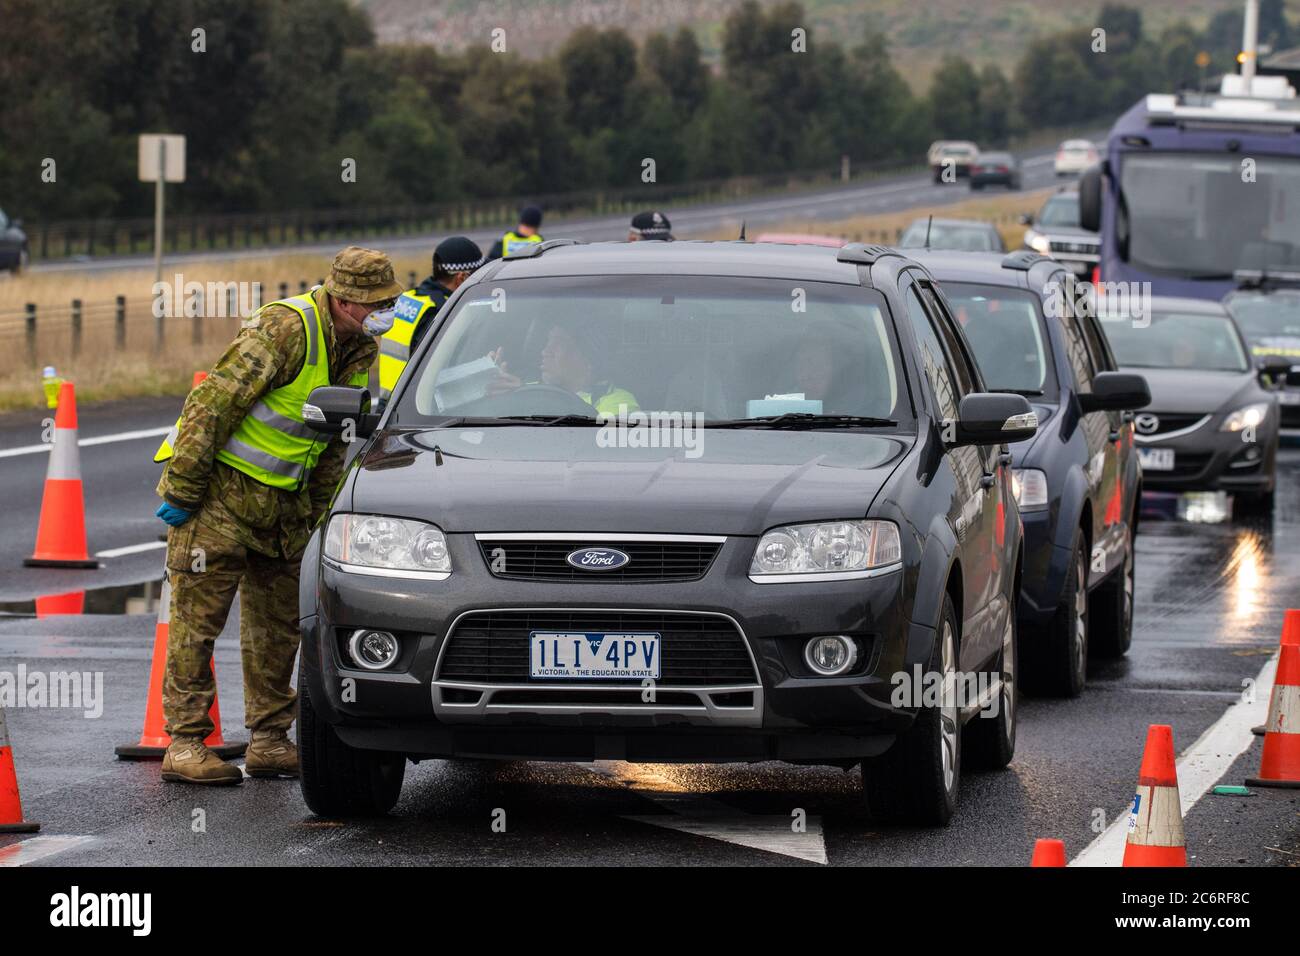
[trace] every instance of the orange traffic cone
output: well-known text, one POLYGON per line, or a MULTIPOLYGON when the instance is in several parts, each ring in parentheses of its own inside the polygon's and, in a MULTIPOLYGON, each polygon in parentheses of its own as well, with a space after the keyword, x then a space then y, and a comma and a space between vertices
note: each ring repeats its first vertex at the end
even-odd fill
POLYGON ((1128 824, 1127 842, 1123 859, 1123 867, 1186 867, 1186 852, 1173 746, 1172 729, 1169 725, 1150 725, 1148 732, 1136 793, 1128 824))
MULTIPOLYGON (((161 759, 172 741, 165 729, 165 720, 162 710, 162 693, 165 674, 169 630, 171 595, 169 579, 164 577, 160 598, 144 724, 140 740, 135 745, 121 745, 114 749, 119 759, 161 759)), ((245 752, 247 744, 235 742, 229 743, 224 742, 218 699, 215 695, 210 713, 214 728, 205 741, 206 746, 220 757, 226 758, 240 756, 245 752)), ((215 664, 213 664, 213 677, 215 685, 215 664)))
POLYGON ((3 709, 0 709, 0 834, 34 832, 39 830, 40 824, 28 821, 24 821, 17 779, 3 709))
POLYGON ((1041 838, 1036 841, 1031 862, 1031 867, 1066 867, 1065 845, 1062 840, 1041 838))
POLYGON ((1290 609, 1285 613, 1278 665, 1271 697, 1259 777, 1246 779, 1247 786, 1300 788, 1300 610, 1290 609))
POLYGON ((26 566, 47 567, 98 568, 100 563, 90 559, 87 549, 84 514, 84 503, 79 458, 75 396, 73 383, 64 381, 61 386, 55 420, 55 432, 45 486, 34 554, 23 561, 26 566))

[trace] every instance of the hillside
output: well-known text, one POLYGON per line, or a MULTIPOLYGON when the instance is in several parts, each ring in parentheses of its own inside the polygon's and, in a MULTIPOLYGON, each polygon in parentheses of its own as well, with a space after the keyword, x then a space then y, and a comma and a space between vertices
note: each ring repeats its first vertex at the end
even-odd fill
MULTIPOLYGON (((738 0, 355 0, 371 13, 380 41, 429 43, 455 50, 488 39, 493 28, 505 27, 510 47, 529 56, 541 56, 555 49, 573 29, 583 25, 621 26, 637 37, 686 24, 695 30, 709 58, 716 58, 721 20, 738 0)), ((945 53, 956 52, 978 62, 1013 63, 1026 39, 1065 28, 1092 26, 1102 0, 846 0, 804 0, 814 37, 856 38, 869 23, 890 37, 894 61, 914 83, 925 78, 945 53)), ((1155 34, 1178 19, 1187 19, 1200 29, 1217 11, 1240 8, 1240 0, 1178 0, 1174 2, 1129 4, 1142 9, 1145 32, 1155 34)), ((767 6, 780 0, 758 0, 767 6)))

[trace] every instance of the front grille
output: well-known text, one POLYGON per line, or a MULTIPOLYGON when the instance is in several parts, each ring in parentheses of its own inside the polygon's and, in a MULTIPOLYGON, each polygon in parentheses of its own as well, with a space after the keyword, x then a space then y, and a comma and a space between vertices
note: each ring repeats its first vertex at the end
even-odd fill
POLYGON ((493 576, 511 579, 591 583, 677 582, 699 580, 708 571, 721 546, 721 542, 675 541, 637 541, 621 542, 617 540, 583 541, 479 540, 479 548, 493 576), (576 568, 567 562, 567 556, 585 546, 617 549, 628 555, 629 561, 621 568, 599 571, 576 568))
POLYGON ((1053 253, 1098 254, 1100 246, 1096 243, 1065 241, 1049 240, 1049 248, 1053 253))
POLYGON ((1158 412, 1148 413, 1140 411, 1137 415, 1135 421, 1140 423, 1146 414, 1153 414, 1158 420, 1158 425, 1154 431, 1145 431, 1137 429, 1139 435, 1150 436, 1156 436, 1183 429, 1192 426, 1206 417, 1203 413, 1172 413, 1158 412))
MULTIPOLYGON (((742 636, 728 619, 711 615, 631 611, 571 611, 475 611, 462 617, 451 632, 435 680, 471 683, 530 683, 529 635, 532 630, 594 632, 649 631, 661 633, 661 685, 702 686, 759 683, 742 636)), ((603 684, 617 685, 640 684, 640 678, 599 681, 603 684)))

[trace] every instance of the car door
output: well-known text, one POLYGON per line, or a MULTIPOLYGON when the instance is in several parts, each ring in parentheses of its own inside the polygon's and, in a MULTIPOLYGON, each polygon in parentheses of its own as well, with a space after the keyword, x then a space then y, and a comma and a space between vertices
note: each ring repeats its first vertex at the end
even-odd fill
MULTIPOLYGON (((981 617, 977 644, 985 657, 999 651, 1002 629, 1000 625, 1009 609, 1005 597, 1010 591, 1006 577, 1013 572, 1003 552, 1006 540, 1006 497, 1009 493, 1009 470, 1012 462, 1009 448, 1003 443, 972 447, 976 453, 980 507, 979 552, 981 556, 981 583, 983 587, 979 602, 981 617)), ((963 395, 983 390, 982 378, 972 351, 944 298, 928 279, 918 280, 922 298, 934 318, 955 368, 963 395)))
MULTIPOLYGON (((971 445, 948 449, 945 455, 954 478, 953 498, 949 505, 948 519, 955 530, 961 563, 965 607, 959 611, 962 618, 962 637, 959 665, 962 669, 972 669, 986 657, 990 630, 987 620, 987 597, 990 587, 990 546, 986 541, 992 537, 985 510, 986 488, 983 450, 971 445)), ((971 390, 969 367, 955 362, 946 338, 941 316, 926 300, 913 276, 909 273, 903 284, 903 296, 908 317, 920 350, 920 362, 929 380, 936 405, 935 413, 942 422, 956 422, 961 398, 971 390)))
MULTIPOLYGON (((1112 433, 1119 437, 1120 420, 1112 412, 1094 411, 1081 416, 1080 427, 1087 446, 1085 473, 1092 516, 1092 550, 1088 560, 1089 586, 1105 574, 1105 569, 1110 566, 1114 535, 1115 497, 1118 493, 1118 458, 1112 433)), ((1067 295, 1063 310, 1067 357, 1073 373, 1076 390, 1080 395, 1091 394, 1093 381, 1098 370, 1093 357, 1095 345, 1090 345, 1086 331, 1086 319, 1069 303, 1067 295)))
MULTIPOLYGON (((1123 562, 1123 550, 1127 545, 1128 517, 1132 512, 1132 491, 1126 479, 1128 459, 1133 453, 1133 428, 1134 412, 1112 410, 1104 413, 1108 426, 1105 466, 1101 487, 1100 534, 1093 554, 1091 574, 1104 576, 1123 562)), ((1079 317, 1094 367, 1100 372, 1117 370, 1117 366, 1095 315, 1087 314, 1079 317)))

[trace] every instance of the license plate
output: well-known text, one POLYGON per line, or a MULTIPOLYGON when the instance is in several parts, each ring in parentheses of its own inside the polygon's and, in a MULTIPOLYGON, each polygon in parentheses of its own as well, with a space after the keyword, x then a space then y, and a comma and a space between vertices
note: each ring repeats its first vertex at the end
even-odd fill
POLYGON ((1142 448, 1138 449, 1140 465, 1145 469, 1155 471, 1172 471, 1175 466, 1175 452, 1171 449, 1162 449, 1142 448))
POLYGON ((654 632, 556 632, 532 631, 530 635, 530 677, 535 678, 603 680, 607 679, 659 679, 661 634, 654 632))
POLYGON ((1285 391, 1278 394, 1279 402, 1284 405, 1300 405, 1300 391, 1285 391))

